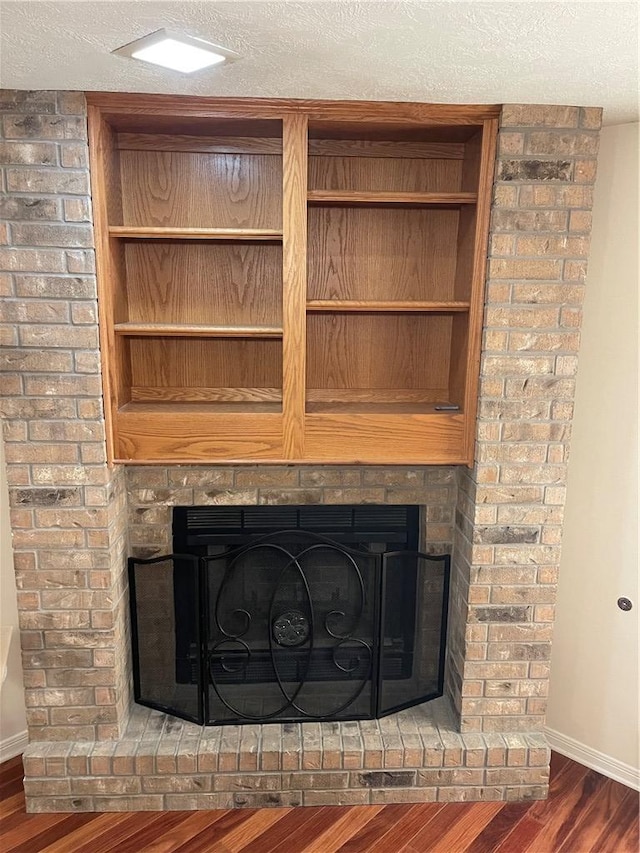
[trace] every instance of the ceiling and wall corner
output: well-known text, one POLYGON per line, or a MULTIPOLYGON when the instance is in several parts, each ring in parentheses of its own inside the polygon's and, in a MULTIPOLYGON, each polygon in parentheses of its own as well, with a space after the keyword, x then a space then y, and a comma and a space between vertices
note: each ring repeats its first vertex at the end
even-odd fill
POLYGON ((522 0, 511 2, 426 2, 382 0, 346 0, 294 2, 251 0, 219 2, 157 2, 153 0, 39 2, 35 0, 4 0, 1 23, 0 83, 4 88, 119 91, 228 96, 362 99, 457 103, 556 103, 605 107, 605 124, 632 121, 638 117, 638 4, 624 0, 604 2, 545 2, 522 0), (240 62, 188 76, 111 55, 114 49, 162 26, 227 46, 241 55, 240 62))

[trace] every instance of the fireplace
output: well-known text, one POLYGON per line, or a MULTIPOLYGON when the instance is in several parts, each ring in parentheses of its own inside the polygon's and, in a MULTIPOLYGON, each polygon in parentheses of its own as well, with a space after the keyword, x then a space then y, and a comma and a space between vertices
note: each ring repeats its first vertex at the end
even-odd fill
MULTIPOLYGON (((600 110, 567 106, 506 105, 502 112, 491 222, 474 466, 290 465, 182 464, 178 453, 169 465, 106 465, 96 299, 84 95, 74 92, 7 92, 4 128, 15 163, 7 163, 5 183, 13 200, 27 198, 65 220, 22 222, 24 204, 12 210, 2 283, 16 328, 10 330, 2 399, 30 743, 24 757, 29 811, 149 810, 469 800, 519 800, 546 797, 550 756, 543 734, 571 421, 600 110), (418 547, 429 554, 452 554, 446 677, 443 697, 375 720, 203 726, 130 702, 130 633, 126 554, 142 559, 173 553, 172 508, 304 505, 421 505, 425 524, 418 547), (64 139, 49 136, 63 122, 64 139)), ((171 607, 155 616, 174 631, 174 565, 153 577, 167 585, 171 607)), ((194 687, 169 647, 166 670, 174 686, 194 692, 194 687)), ((396 696, 410 679, 389 681, 396 696)), ((360 546, 311 529, 355 550, 360 546)), ((148 417, 150 434, 160 426, 148 417)), ((204 575, 196 552, 196 575, 204 575)))
POLYGON ((430 556, 417 551, 419 506, 344 505, 338 506, 234 507, 175 507, 174 512, 174 554, 145 559, 133 558, 129 562, 135 695, 137 702, 201 724, 355 720, 376 718, 442 696, 450 555, 430 556))

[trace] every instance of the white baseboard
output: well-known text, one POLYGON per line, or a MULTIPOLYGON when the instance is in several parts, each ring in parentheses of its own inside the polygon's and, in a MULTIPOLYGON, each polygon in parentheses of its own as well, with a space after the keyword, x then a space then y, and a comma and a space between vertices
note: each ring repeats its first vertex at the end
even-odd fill
POLYGON ((26 730, 14 735, 0 741, 0 763, 15 757, 23 753, 28 744, 28 735, 26 730))
POLYGON ((546 727, 545 734, 551 748, 555 751, 572 759, 579 763, 629 787, 640 791, 640 770, 630 765, 613 758, 580 742, 575 739, 550 728, 546 727))

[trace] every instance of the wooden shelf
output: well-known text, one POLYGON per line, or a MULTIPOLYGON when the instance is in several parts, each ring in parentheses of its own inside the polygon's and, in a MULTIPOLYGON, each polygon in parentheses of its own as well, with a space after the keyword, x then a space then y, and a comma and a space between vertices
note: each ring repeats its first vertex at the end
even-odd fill
POLYGON ((172 401, 157 401, 153 402, 147 401, 142 402, 132 401, 121 407, 119 411, 126 414, 149 414, 162 416, 171 415, 200 413, 207 414, 241 414, 245 413, 250 414, 262 413, 269 414, 278 414, 282 412, 282 403, 277 401, 228 401, 224 402, 172 401))
POLYGON ((283 331, 281 327, 269 326, 227 326, 188 324, 135 323, 119 323, 114 326, 116 334, 127 336, 189 337, 230 338, 282 338, 283 331))
POLYGON ((372 401, 342 402, 306 402, 306 413, 347 414, 396 414, 400 415, 413 414, 441 414, 445 415, 460 414, 460 409, 452 409, 438 410, 438 406, 450 406, 445 402, 391 402, 370 400, 372 401))
POLYGON ((449 206, 472 205, 477 203, 477 192, 455 192, 451 193, 437 192, 374 192, 368 191, 310 190, 307 196, 309 204, 340 205, 370 205, 414 207, 429 206, 449 206))
POLYGON ((467 312, 471 304, 467 301, 367 301, 345 300, 312 300, 307 302, 307 312, 336 312, 345 313, 349 312, 364 313, 378 312, 383 313, 422 313, 439 312, 446 313, 467 312))
POLYGON ((283 234, 282 230, 242 228, 183 228, 161 227, 115 226, 109 226, 109 236, 132 239, 196 240, 214 240, 281 242, 283 234))
POLYGON ((422 389, 335 388, 315 389, 309 388, 306 394, 306 413, 363 414, 460 414, 460 409, 446 408, 440 411, 439 407, 451 407, 451 402, 447 396, 447 390, 442 388, 422 389))

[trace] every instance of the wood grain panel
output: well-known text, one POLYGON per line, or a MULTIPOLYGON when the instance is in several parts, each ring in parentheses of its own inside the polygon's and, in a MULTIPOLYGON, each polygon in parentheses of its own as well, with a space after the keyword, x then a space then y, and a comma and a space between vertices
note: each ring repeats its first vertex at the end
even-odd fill
POLYGON ((221 387, 274 388, 281 387, 282 367, 282 345, 280 340, 174 338, 141 338, 130 338, 132 373, 132 385, 136 387, 196 388, 209 387, 221 387))
POLYGON ((94 117, 93 124, 99 128, 96 140, 97 146, 94 150, 95 162, 100 161, 98 191, 100 203, 104 205, 107 224, 117 224, 123 222, 123 203, 121 185, 121 167, 120 156, 117 146, 117 136, 108 124, 94 117))
POLYGON ((278 229, 281 225, 281 187, 282 179, 281 160, 274 156, 192 153, 153 151, 120 151, 123 201, 123 223, 127 225, 194 227, 245 227, 278 229))
MULTIPOLYGON (((104 258, 109 274, 109 284, 111 304, 107 303, 110 319, 107 328, 107 336, 110 340, 108 357, 113 366, 113 375, 112 385, 116 407, 120 406, 130 399, 131 378, 129 342, 114 334, 113 325, 128 317, 128 301, 124 247, 120 241, 113 239, 108 239, 104 244, 106 253, 104 258)), ((105 325, 100 312, 102 310, 100 288, 98 294, 99 321, 101 326, 105 325)), ((97 251, 96 256, 101 252, 97 251)))
POLYGON ((464 410, 468 360, 469 324, 468 315, 455 315, 452 321, 451 345, 450 350, 451 354, 448 386, 450 400, 464 410))
MULTIPOLYGON (((149 150, 202 153, 253 154, 282 156, 282 140, 277 138, 260 137, 206 136, 167 134, 119 133, 117 140, 119 150, 149 150)), ((464 146, 459 146, 463 149, 458 157, 462 158, 464 151, 464 146)))
MULTIPOLYGON (((471 291, 473 280, 477 210, 466 208, 461 210, 457 244, 457 263, 454 290, 456 298, 469 299, 471 291)), ((482 128, 469 140, 465 144, 465 153, 462 165, 461 187, 465 191, 478 192, 481 162, 483 133, 482 128)))
POLYGON ((309 227, 308 300, 426 300, 447 301, 452 299, 455 270, 455 247, 459 214, 457 210, 421 210, 313 207, 309 209, 309 227))
POLYGON ((422 159, 459 160, 464 157, 465 147, 464 143, 441 143, 414 141, 410 142, 367 139, 325 139, 309 138, 309 156, 314 157, 368 157, 379 158, 384 157, 422 159))
POLYGON ((286 455, 296 458, 303 455, 304 439, 305 371, 306 346, 307 234, 307 119, 301 115, 285 118, 283 125, 283 201, 284 208, 283 229, 283 383, 284 443, 286 455))
POLYGON ((135 410, 118 412, 118 456, 120 461, 164 460, 176 463, 219 461, 235 462, 283 459, 282 426, 282 414, 244 412, 218 413, 194 411, 174 411, 149 413, 135 410))
POLYGON ((349 388, 343 389, 337 388, 317 389, 307 388, 307 404, 334 403, 344 404, 359 403, 417 403, 436 402, 442 399, 442 395, 447 389, 434 389, 420 388, 416 389, 378 388, 349 388))
POLYGON ((175 388, 144 386, 146 387, 132 387, 131 392, 131 402, 149 402, 170 401, 181 402, 185 401, 200 402, 282 402, 282 390, 278 388, 225 388, 203 387, 175 388))
POLYGON ((234 325, 282 325, 282 248, 276 245, 228 244, 209 244, 198 242, 144 242, 130 241, 125 246, 129 302, 129 322, 234 325))
MULTIPOLYGON (((122 103, 115 104, 108 96, 105 100, 110 101, 109 105, 101 104, 109 123, 120 133, 135 133, 169 135, 192 135, 205 137, 282 138, 282 115, 290 110, 276 110, 267 102, 250 99, 230 99, 224 98, 204 99, 199 96, 192 98, 181 96, 173 98, 175 108, 166 108, 168 101, 162 103, 153 95, 134 95, 130 97, 121 93, 114 98, 122 103)), ((92 103, 96 94, 96 103, 103 100, 103 93, 88 93, 87 100, 92 103)))
POLYGON ((402 192, 458 192, 461 187, 461 161, 453 159, 411 159, 344 156, 311 156, 309 162, 309 188, 315 190, 344 190, 402 192))
POLYGON ((482 154, 482 144, 484 127, 480 127, 465 143, 462 167, 461 186, 462 190, 478 192, 482 154))
POLYGON ((451 464, 457 464, 464 461, 464 419, 463 415, 429 414, 348 414, 309 413, 306 418, 307 430, 305 449, 305 458, 319 463, 346 464, 451 464))
POLYGON ((456 299, 465 300, 470 300, 473 283, 473 278, 476 238, 477 212, 475 207, 464 207, 460 211, 457 240, 457 258, 453 294, 456 299))
POLYGON ((308 316, 308 353, 307 386, 311 388, 364 388, 441 389, 447 387, 449 378, 449 353, 452 318, 446 315, 425 315, 313 314, 308 316))
MULTIPOLYGON (((262 400, 254 401, 240 400, 222 401, 216 400, 212 401, 190 400, 183 397, 178 400, 131 401, 119 410, 121 414, 155 416, 164 417, 178 415, 201 414, 217 415, 221 413, 236 413, 240 415, 262 413, 271 413, 280 414, 282 409, 280 400, 262 400)), ((243 423, 238 423, 239 428, 243 423)), ((186 392, 190 389, 182 389, 186 392)))
POLYGON ((307 102, 306 112, 309 119, 310 137, 322 139, 342 139, 430 143, 462 143, 469 139, 489 116, 485 114, 482 118, 472 118, 469 113, 467 121, 457 120, 446 106, 441 114, 436 110, 424 110, 430 105, 414 103, 415 109, 404 109, 408 104, 383 104, 379 102, 350 102, 357 108, 349 111, 345 102, 336 105, 336 110, 317 110, 311 102, 307 102), (384 109, 393 105, 393 109, 384 109))

